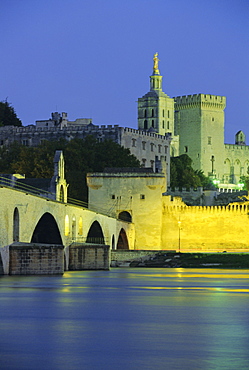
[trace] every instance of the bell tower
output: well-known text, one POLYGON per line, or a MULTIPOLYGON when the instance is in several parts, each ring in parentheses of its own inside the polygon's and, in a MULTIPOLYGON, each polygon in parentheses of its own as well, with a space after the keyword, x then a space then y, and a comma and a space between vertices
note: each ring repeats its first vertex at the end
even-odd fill
POLYGON ((153 60, 153 71, 150 77, 150 91, 142 97, 138 99, 138 129, 145 131, 155 132, 161 135, 165 135, 166 133, 170 133, 174 136, 174 100, 162 91, 162 80, 163 76, 160 75, 159 66, 159 62, 158 53, 155 53, 153 60))

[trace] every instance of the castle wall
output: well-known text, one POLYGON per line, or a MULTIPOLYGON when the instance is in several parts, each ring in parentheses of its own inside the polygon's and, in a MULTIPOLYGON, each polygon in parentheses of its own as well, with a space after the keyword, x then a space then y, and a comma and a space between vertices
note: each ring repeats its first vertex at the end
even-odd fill
POLYGON ((235 183, 239 183, 241 179, 241 176, 248 176, 247 172, 249 167, 249 146, 243 145, 229 144, 225 144, 224 177, 224 183, 232 182, 235 183))
POLYGON ((135 239, 132 249, 149 249, 156 250, 161 249, 161 233, 162 211, 162 193, 165 188, 165 179, 163 174, 147 174, 127 173, 123 173, 102 173, 88 174, 87 179, 89 190, 89 206, 92 208, 98 207, 113 210, 117 218, 121 212, 127 212, 131 215, 132 221, 135 226, 135 239))
POLYGON ((159 160, 164 161, 166 169, 168 182, 170 178, 170 148, 171 136, 169 135, 164 136, 154 133, 127 128, 120 127, 117 125, 97 126, 90 124, 92 125, 79 125, 63 127, 37 127, 33 126, 21 127, 0 127, 0 145, 9 145, 15 141, 27 146, 37 146, 46 140, 51 141, 63 138, 69 141, 74 138, 78 138, 83 139, 90 135, 94 136, 97 140, 102 141, 106 139, 111 140, 126 148, 130 149, 131 154, 135 155, 140 162, 145 167, 152 167, 155 172, 157 169, 156 162, 159 160))
POLYGON ((168 182, 168 187, 170 180, 170 146, 171 136, 166 135, 166 136, 161 135, 144 131, 137 130, 129 128, 124 128, 120 137, 120 145, 130 149, 131 154, 137 157, 141 164, 145 167, 151 167, 156 172, 158 172, 157 161, 161 161, 165 163, 166 171, 168 182))
POLYGON ((200 252, 249 252, 249 220, 248 216, 249 208, 249 204, 232 204, 225 207, 189 207, 183 204, 172 205, 169 197, 165 196, 163 200, 162 233, 162 249, 174 249, 183 252, 199 251, 200 252))

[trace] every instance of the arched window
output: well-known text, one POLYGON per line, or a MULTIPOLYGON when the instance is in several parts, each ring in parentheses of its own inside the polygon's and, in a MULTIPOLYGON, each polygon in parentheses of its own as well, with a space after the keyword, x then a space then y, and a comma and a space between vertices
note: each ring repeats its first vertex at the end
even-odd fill
POLYGON ((145 108, 144 112, 144 116, 146 119, 147 115, 147 110, 145 108))
POLYGON ((147 120, 144 120, 144 129, 148 129, 148 124, 147 120))
POLYGON ((130 213, 126 211, 123 211, 119 213, 118 217, 121 221, 122 220, 129 222, 132 222, 132 217, 130 213))
POLYGON ((154 120, 152 120, 152 126, 154 129, 154 120))
POLYGON ((151 113, 151 117, 154 117, 154 109, 152 109, 151 113))
POLYGON ((19 242, 19 213, 18 208, 15 208, 13 216, 13 241, 15 242, 19 242))

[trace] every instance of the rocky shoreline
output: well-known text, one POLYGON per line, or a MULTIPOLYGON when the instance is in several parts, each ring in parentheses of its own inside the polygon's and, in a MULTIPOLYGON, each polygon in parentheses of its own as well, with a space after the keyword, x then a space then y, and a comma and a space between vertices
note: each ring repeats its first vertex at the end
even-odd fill
POLYGON ((219 253, 181 253, 167 252, 161 251, 163 252, 158 252, 151 256, 147 256, 139 258, 133 260, 119 261, 112 261, 111 267, 123 267, 166 268, 225 268, 232 269, 230 268, 239 269, 243 268, 245 269, 249 269, 249 254, 243 253, 239 254, 219 253))

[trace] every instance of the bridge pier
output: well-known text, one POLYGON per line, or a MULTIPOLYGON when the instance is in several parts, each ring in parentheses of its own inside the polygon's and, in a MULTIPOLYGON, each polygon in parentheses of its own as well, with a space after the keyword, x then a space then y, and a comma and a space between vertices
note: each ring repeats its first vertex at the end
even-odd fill
POLYGON ((110 246, 106 245, 102 245, 86 243, 82 244, 78 243, 75 243, 69 246, 69 270, 109 270, 110 264, 110 246))
POLYGON ((37 243, 21 243, 17 242, 19 243, 14 243, 9 246, 9 275, 45 275, 64 274, 64 247, 61 245, 39 244, 37 243))
POLYGON ((15 242, 15 243, 0 249, 0 274, 15 275, 54 275, 63 274, 65 270, 109 270, 110 264, 110 247, 107 245, 84 243, 75 243, 65 248, 61 245, 57 245, 37 243, 27 243, 15 242))

